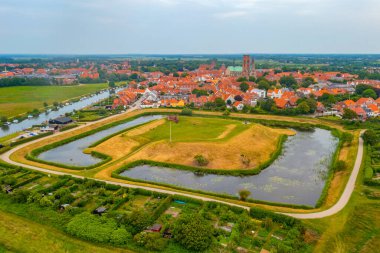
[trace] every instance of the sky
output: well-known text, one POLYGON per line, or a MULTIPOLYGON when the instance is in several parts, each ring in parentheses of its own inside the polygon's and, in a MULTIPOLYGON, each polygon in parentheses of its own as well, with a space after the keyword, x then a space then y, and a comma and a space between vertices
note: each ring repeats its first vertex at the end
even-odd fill
POLYGON ((380 0, 0 0, 0 54, 196 54, 271 53, 334 53, 338 54, 349 53, 380 53, 380 0))

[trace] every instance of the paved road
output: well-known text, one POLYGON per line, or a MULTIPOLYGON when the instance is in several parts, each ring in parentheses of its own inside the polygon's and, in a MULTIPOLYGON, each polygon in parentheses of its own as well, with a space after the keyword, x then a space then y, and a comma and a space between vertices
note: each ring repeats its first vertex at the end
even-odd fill
MULTIPOLYGON (((313 213, 300 214, 298 213, 284 213, 284 214, 301 219, 314 219, 328 217, 342 210, 348 202, 355 187, 355 183, 361 166, 363 155, 363 141, 361 137, 359 137, 359 144, 358 151, 354 167, 344 191, 339 200, 334 206, 324 211, 313 213)), ((143 186, 125 183, 116 182, 104 180, 94 179, 96 180, 105 182, 109 184, 119 185, 124 187, 144 189, 173 195, 176 194, 206 201, 212 201, 242 208, 249 210, 249 207, 219 200, 207 197, 200 196, 189 193, 180 193, 174 190, 166 190, 153 187, 143 186)), ((9 158, 12 153, 26 146, 50 137, 48 136, 43 138, 20 145, 1 155, 0 158, 9 163, 18 166, 22 166, 32 170, 40 171, 40 172, 57 175, 70 175, 77 178, 84 178, 84 177, 68 173, 55 171, 20 163, 14 161, 9 158)), ((140 101, 136 105, 129 109, 126 113, 137 109, 140 101)), ((78 129, 79 127, 64 132, 56 134, 57 135, 78 129)), ((83 127, 103 121, 101 120, 80 127, 83 127)), ((109 120, 111 117, 110 117, 102 120, 109 120)), ((116 115, 112 117, 118 117, 116 115)))

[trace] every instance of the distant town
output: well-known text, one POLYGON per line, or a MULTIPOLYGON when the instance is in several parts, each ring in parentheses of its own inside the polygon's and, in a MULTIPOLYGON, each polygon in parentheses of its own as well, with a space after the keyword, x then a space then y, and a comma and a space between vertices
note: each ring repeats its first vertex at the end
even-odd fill
MULTIPOLYGON (((380 89, 380 80, 361 79, 358 74, 337 71, 305 70, 295 70, 289 71, 279 68, 256 68, 254 58, 249 55, 244 55, 239 64, 229 65, 212 59, 207 63, 199 64, 188 69, 184 68, 180 71, 157 71, 158 67, 154 64, 150 66, 144 65, 144 61, 135 61, 133 66, 129 60, 117 62, 97 62, 96 67, 94 62, 79 60, 47 63, 42 67, 37 63, 20 64, 4 63, 0 65, 3 70, 0 74, 0 86, 13 86, 22 85, 27 82, 39 85, 76 85, 80 83, 93 83, 108 82, 111 87, 115 87, 114 82, 127 81, 128 86, 117 93, 108 109, 126 108, 142 96, 140 107, 145 108, 172 107, 185 107, 214 110, 239 111, 257 113, 272 113, 286 115, 301 115, 312 114, 316 116, 335 116, 349 119, 366 120, 380 115, 380 101, 378 97, 380 89)), ((380 68, 371 67, 364 70, 370 74, 380 73, 380 68)))

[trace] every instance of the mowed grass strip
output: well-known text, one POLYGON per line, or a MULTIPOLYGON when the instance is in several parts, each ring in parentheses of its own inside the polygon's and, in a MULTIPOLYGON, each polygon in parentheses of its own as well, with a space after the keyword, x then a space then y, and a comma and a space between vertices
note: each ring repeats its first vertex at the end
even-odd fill
MULTIPOLYGON (((0 243, 5 251, 2 252, 63 252, 61 253, 70 252, 124 252, 132 252, 114 248, 103 247, 95 245, 70 237, 62 232, 48 226, 39 224, 16 215, 1 211, 0 212, 0 243)), ((1 251, 1 246, 0 247, 0 253, 1 251)))
POLYGON ((36 108, 39 109, 43 107, 44 101, 50 105, 54 102, 61 102, 87 94, 93 93, 102 89, 107 88, 107 83, 101 83, 99 84, 84 84, 73 86, 30 86, 8 87, 0 88, 0 115, 10 117, 25 113, 36 108))

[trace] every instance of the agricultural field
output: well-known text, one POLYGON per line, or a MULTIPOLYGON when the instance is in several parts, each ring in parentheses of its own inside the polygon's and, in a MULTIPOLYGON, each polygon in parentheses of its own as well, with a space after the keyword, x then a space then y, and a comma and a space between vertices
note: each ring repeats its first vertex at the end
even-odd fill
POLYGON ((94 150, 98 152, 102 152, 116 159, 128 156, 128 162, 147 159, 154 161, 180 164, 182 165, 202 167, 212 169, 236 169, 255 168, 265 161, 269 160, 278 147, 278 142, 281 135, 291 135, 295 133, 291 130, 270 128, 262 125, 248 123, 246 124, 242 121, 223 119, 188 117, 181 116, 178 123, 171 122, 165 119, 158 120, 113 137, 88 151, 94 150), (194 157, 201 154, 209 163, 201 165, 194 161, 194 157), (171 142, 170 139, 170 130, 171 132, 171 142))
POLYGON ((30 86, 6 87, 0 88, 0 116, 13 117, 25 113, 34 109, 39 109, 43 108, 43 103, 46 102, 49 106, 54 102, 62 102, 77 97, 95 92, 108 87, 107 83, 101 83, 99 84, 83 84, 75 86, 30 86))
POLYGON ((286 250, 295 249, 301 252, 311 252, 315 241, 309 238, 310 229, 295 219, 272 213, 269 217, 263 218, 264 211, 257 209, 248 212, 242 209, 211 202, 205 202, 184 197, 161 194, 139 189, 124 188, 87 179, 83 180, 67 176, 54 177, 32 172, 19 168, 12 168, 1 166, 0 171, 0 212, 1 216, 0 243, 5 250, 13 250, 32 253, 35 249, 58 249, 54 252, 77 252, 81 251, 102 252, 116 252, 127 249, 148 252, 152 251, 169 252, 191 252, 188 250, 212 252, 229 252, 233 250, 249 250, 249 252, 259 252, 264 248, 270 250, 286 250), (30 237, 39 237, 25 248, 30 237), (91 245, 85 242, 101 243, 101 246, 91 245), (28 226, 27 230, 18 231, 22 226, 28 226), (10 231, 17 231, 12 237, 10 231))

